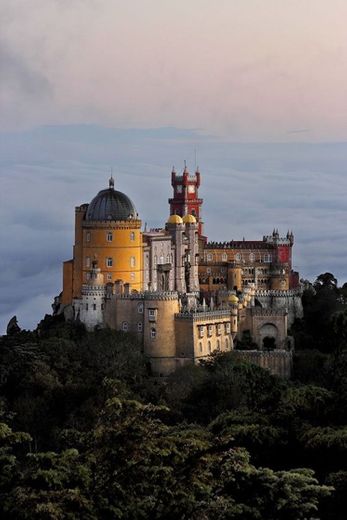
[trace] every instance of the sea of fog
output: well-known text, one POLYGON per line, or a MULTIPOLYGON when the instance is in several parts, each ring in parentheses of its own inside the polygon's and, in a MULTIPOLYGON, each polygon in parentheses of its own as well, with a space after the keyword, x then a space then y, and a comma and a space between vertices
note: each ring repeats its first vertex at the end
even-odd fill
POLYGON ((295 236, 294 265, 303 278, 313 279, 322 272, 329 271, 335 274, 341 284, 347 280, 346 258, 347 254, 347 143, 269 143, 263 144, 233 143, 192 130, 182 130, 173 128, 120 130, 88 125, 42 127, 23 133, 0 133, 0 173, 1 179, 0 202, 0 333, 4 332, 7 322, 13 315, 17 315, 21 328, 33 328, 44 315, 50 312, 52 299, 61 291, 62 262, 72 256, 74 228, 74 207, 92 199, 98 191, 107 187, 112 167, 117 190, 123 191, 133 200, 143 222, 149 227, 161 227, 169 215, 168 199, 171 195, 170 176, 173 164, 180 173, 186 159, 189 170, 193 172, 197 160, 202 176, 200 195, 204 200, 202 214, 207 236, 212 240, 260 239, 277 227, 282 235, 292 228, 295 236))

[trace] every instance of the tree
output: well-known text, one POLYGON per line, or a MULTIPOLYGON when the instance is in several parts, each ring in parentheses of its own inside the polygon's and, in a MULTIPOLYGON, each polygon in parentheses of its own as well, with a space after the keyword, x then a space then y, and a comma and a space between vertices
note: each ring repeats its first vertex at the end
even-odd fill
POLYGON ((315 283, 314 281, 314 286, 316 290, 320 290, 322 288, 327 288, 336 292, 337 290, 337 280, 332 273, 327 272, 322 274, 321 274, 317 277, 315 283))

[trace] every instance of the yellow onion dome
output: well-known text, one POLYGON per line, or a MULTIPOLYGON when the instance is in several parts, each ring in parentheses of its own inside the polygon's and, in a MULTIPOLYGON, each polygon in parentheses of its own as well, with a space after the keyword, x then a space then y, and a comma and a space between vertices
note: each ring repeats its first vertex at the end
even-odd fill
POLYGON ((183 223, 186 224, 194 224, 196 223, 196 219, 193 215, 189 214, 188 214, 183 217, 183 223))
POLYGON ((179 215, 173 214, 172 216, 171 214, 167 222, 169 224, 183 224, 183 220, 182 219, 179 215))
POLYGON ((239 303, 239 300, 237 296, 233 294, 232 294, 228 296, 228 302, 235 305, 239 303))

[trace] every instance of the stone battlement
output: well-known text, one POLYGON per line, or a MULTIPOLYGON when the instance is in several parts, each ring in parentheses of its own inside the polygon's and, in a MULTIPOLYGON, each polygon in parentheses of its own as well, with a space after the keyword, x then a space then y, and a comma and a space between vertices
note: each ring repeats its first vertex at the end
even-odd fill
POLYGON ((267 308, 251 307, 251 312, 252 316, 272 316, 270 317, 277 316, 286 316, 288 313, 286 309, 277 309, 271 308, 269 309, 267 308))
POLYGON ((175 291, 168 291, 164 292, 160 291, 154 291, 152 292, 148 291, 143 292, 135 293, 117 295, 120 299, 137 300, 158 300, 162 301, 177 300, 178 298, 178 293, 175 291))
POLYGON ((228 242, 208 242, 205 246, 206 249, 228 249, 232 248, 239 249, 273 249, 273 245, 263 241, 246 241, 244 240, 240 241, 236 241, 232 240, 228 242))
POLYGON ((252 363, 270 371, 274 375, 287 378, 290 378, 292 370, 292 352, 278 349, 278 350, 269 351, 255 350, 246 351, 240 350, 236 350, 232 351, 232 354, 235 359, 252 363))
POLYGON ((230 317, 230 309, 208 310, 201 310, 197 309, 197 310, 186 311, 175 314, 175 318, 178 319, 199 320, 211 320, 215 321, 217 319, 224 319, 230 317))
POLYGON ((256 289, 255 292, 255 297, 287 297, 300 296, 302 295, 302 291, 301 287, 296 289, 282 290, 278 290, 256 289))

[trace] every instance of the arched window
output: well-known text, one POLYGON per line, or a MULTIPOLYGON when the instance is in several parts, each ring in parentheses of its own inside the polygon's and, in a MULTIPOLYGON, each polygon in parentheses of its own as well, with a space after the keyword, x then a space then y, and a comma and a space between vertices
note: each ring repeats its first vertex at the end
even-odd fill
POLYGON ((202 342, 199 342, 199 352, 202 353, 203 349, 202 342))
POLYGON ((142 322, 138 322, 137 324, 137 328, 138 332, 142 332, 143 330, 143 324, 142 322))
POLYGON ((106 237, 108 242, 111 242, 113 239, 113 233, 111 232, 107 232, 107 237, 106 237))
POLYGON ((129 328, 129 325, 127 321, 123 321, 122 324, 122 330, 125 332, 127 332, 129 328))
POLYGON ((220 341, 218 338, 217 343, 217 350, 220 350, 220 341))
POLYGON ((136 263, 136 260, 134 256, 133 256, 131 257, 130 258, 130 267, 135 267, 136 263))
POLYGON ((211 353, 211 341, 208 341, 208 352, 211 353))
POLYGON ((225 348, 228 349, 229 349, 229 339, 227 338, 225 338, 225 348))
POLYGON ((135 233, 134 232, 130 232, 130 240, 133 241, 135 240, 135 233))

